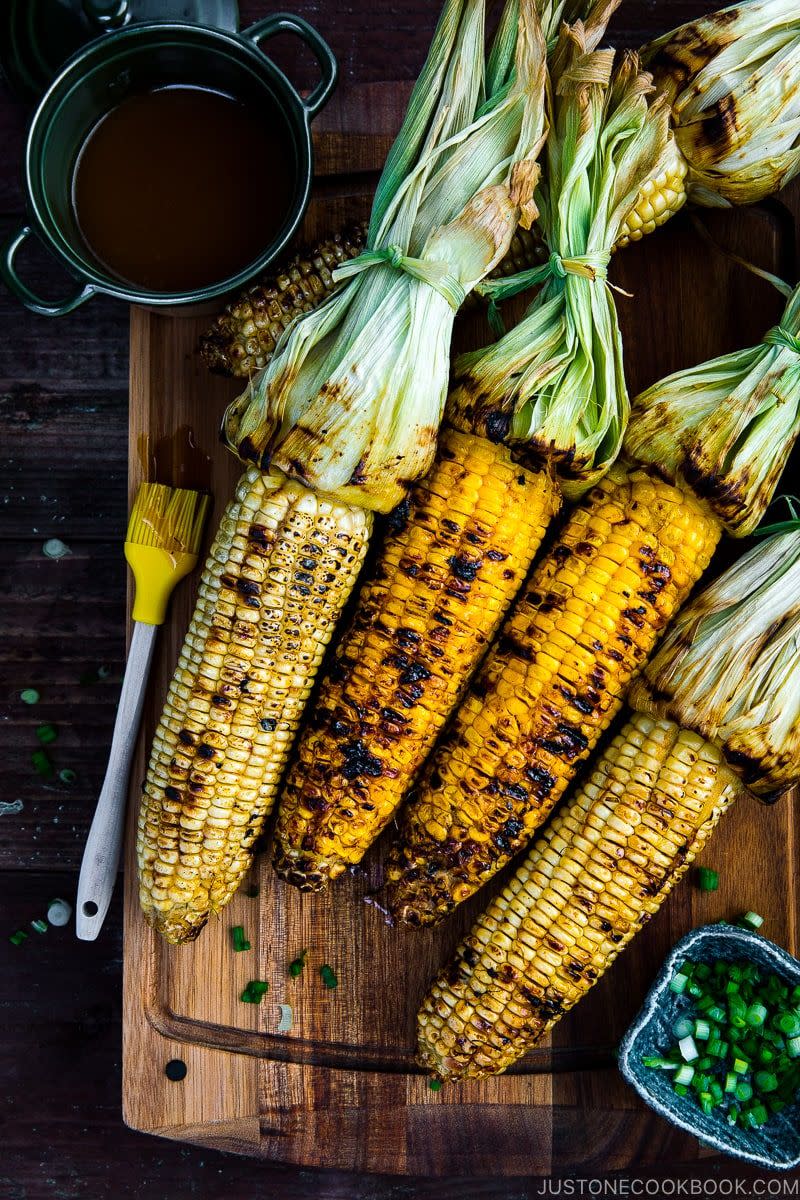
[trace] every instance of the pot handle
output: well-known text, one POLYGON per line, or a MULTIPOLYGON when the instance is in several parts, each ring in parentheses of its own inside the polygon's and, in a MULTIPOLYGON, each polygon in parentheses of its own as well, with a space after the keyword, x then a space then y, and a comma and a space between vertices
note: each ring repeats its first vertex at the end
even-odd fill
POLYGON ((16 255, 23 244, 34 232, 31 226, 26 226, 20 228, 5 244, 0 251, 0 275, 9 289, 23 304, 29 310, 40 315, 49 316, 59 316, 69 313, 94 295, 97 289, 92 284, 87 284, 78 292, 59 303, 48 303, 35 294, 18 276, 15 263, 16 255))
POLYGON ((313 119, 326 103, 337 82, 338 68, 336 60, 330 48, 318 32, 303 18, 289 13, 275 13, 249 27, 242 35, 252 41, 261 49, 261 43, 281 32, 295 33, 309 48, 315 56, 321 71, 321 80, 306 99, 299 97, 301 103, 305 109, 309 120, 313 119))

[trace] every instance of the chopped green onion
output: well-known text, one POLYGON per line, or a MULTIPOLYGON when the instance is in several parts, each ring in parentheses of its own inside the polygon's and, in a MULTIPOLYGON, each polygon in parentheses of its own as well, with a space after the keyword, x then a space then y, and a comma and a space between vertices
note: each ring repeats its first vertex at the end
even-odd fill
POLYGON ((259 1004, 269 989, 269 983, 264 981, 254 980, 248 983, 240 996, 241 1002, 259 1004))
POLYGON ((47 931, 48 927, 47 922, 41 919, 37 919, 30 922, 33 929, 38 933, 42 934, 47 931))
POLYGON ((787 1053, 792 1058, 800 1057, 800 1035, 789 1039, 787 1043, 787 1053))
POLYGON ((767 1009, 762 1003, 754 1003, 747 1008, 746 1017, 746 1021, 749 1026, 757 1028, 763 1025, 767 1015, 767 1009))
POLYGON ((764 918, 755 912, 749 911, 740 918, 739 924, 754 931, 760 928, 763 924, 764 918))
POLYGON ((338 985, 338 980, 334 971, 328 964, 324 964, 320 969, 320 976, 325 987, 329 989, 335 989, 338 985))
POLYGON ((719 875, 717 871, 702 866, 697 869, 697 880, 700 890, 704 892, 713 892, 717 890, 719 885, 719 875))
POLYGON ((775 1074, 771 1072, 761 1071, 756 1073, 755 1078, 756 1087, 763 1093, 768 1093, 776 1091, 778 1087, 778 1080, 775 1074))
POLYGON ((697 1020, 694 1024, 694 1037, 699 1040, 707 1041, 710 1037, 711 1031, 711 1027, 707 1021, 703 1020, 697 1020))
POLYGON ((77 778, 76 772, 70 768, 64 768, 59 771, 59 780, 64 783, 70 785, 76 782, 77 778))
POLYGON ((653 1069, 674 1070, 678 1067, 678 1063, 657 1055, 655 1056, 646 1056, 642 1058, 642 1064, 647 1067, 653 1069))
POLYGON ((239 925, 231 928, 231 931, 234 951, 239 952, 246 951, 251 949, 251 943, 245 937, 243 926, 239 925))
POLYGON ((24 930, 17 930, 9 939, 13 945, 20 946, 24 940, 26 940, 28 935, 24 930))
POLYGON ((739 1083, 738 1083, 735 1089, 735 1095, 738 1100, 743 1103, 748 1101, 752 1098, 753 1092, 752 1086, 748 1082, 744 1081, 739 1083))
POLYGON ((795 1013, 784 1013, 778 1019, 776 1023, 779 1030, 783 1033, 793 1037, 800 1034, 800 1017, 795 1013))
POLYGON ((20 698, 22 702, 28 705, 34 705, 38 703, 40 699, 40 694, 35 688, 26 688, 20 692, 20 698))
POLYGON ((694 1067, 690 1063, 686 1063, 679 1067, 674 1078, 674 1083, 679 1084, 686 1085, 690 1084, 693 1080, 695 1073, 694 1067))
POLYGON ((728 1072, 725 1078, 724 1091, 727 1093, 735 1093, 738 1083, 738 1076, 732 1072, 728 1072))
POLYGON ((36 735, 39 741, 43 745, 47 745, 51 744, 57 740, 57 731, 54 725, 50 723, 46 723, 38 726, 36 730, 36 735))
POLYGON ((61 539, 55 538, 50 538, 43 544, 42 553, 47 557, 53 559, 59 559, 68 555, 71 553, 70 549, 61 539))
POLYGON ((683 1016, 677 1019, 672 1028, 673 1035, 678 1039, 692 1035, 694 1031, 695 1024, 690 1017, 683 1016))
POLYGON ((679 972, 674 975, 670 983, 669 987, 672 992, 676 994, 682 994, 685 990, 689 980, 688 976, 679 972))
POLYGON ((428 1082, 428 1086, 431 1091, 437 1092, 441 1090, 442 1086, 442 1081, 438 1079, 434 1078, 430 1078, 428 1082))
POLYGON ((745 1061, 739 1058, 735 1058, 733 1064, 733 1071, 738 1075, 746 1074, 749 1068, 749 1064, 745 1061))
POLYGON ((55 773, 53 765, 45 751, 42 748, 33 752, 31 759, 34 768, 42 778, 49 779, 53 777, 55 773))
POLYGON ((695 1060, 700 1056, 693 1038, 690 1035, 679 1040, 678 1045, 681 1055, 686 1062, 691 1062, 695 1060))
POLYGON ((308 952, 305 948, 296 959, 294 959, 289 965, 288 970, 290 977, 295 978, 299 977, 305 966, 308 952))

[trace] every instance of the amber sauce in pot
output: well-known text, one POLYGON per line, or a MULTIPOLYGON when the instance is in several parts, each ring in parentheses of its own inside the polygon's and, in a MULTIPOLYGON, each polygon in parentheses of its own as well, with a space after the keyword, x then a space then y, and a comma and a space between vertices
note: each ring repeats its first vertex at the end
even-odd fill
POLYGON ((221 92, 181 85, 161 88, 128 97, 94 125, 78 154, 73 176, 72 199, 75 216, 88 250, 110 273, 140 289, 164 293, 188 292, 222 281, 247 267, 268 247, 290 213, 295 175, 293 151, 280 111, 256 110, 221 92))

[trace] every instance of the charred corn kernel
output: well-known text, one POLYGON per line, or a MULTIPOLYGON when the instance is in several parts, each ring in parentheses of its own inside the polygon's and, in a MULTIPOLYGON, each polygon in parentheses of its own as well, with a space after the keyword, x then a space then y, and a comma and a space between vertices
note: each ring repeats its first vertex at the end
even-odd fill
POLYGON ((350 629, 341 641, 299 744, 281 799, 275 838, 275 865, 279 875, 304 890, 317 890, 359 861, 395 811, 525 577, 545 529, 560 505, 557 486, 548 473, 527 471, 514 464, 507 449, 479 438, 445 429, 434 468, 395 517, 371 578, 363 587, 350 629))
POLYGON ((365 245, 367 224, 350 226, 341 233, 322 241, 312 248, 300 251, 282 269, 247 289, 229 303, 200 342, 200 354, 207 367, 216 372, 246 378, 266 365, 282 333, 295 317, 318 306, 334 289, 332 273, 342 262, 358 254, 365 245))
MULTIPOLYGON (((342 262, 362 252, 366 241, 367 225, 355 225, 293 257, 282 271, 249 288, 229 304, 200 342, 200 354, 207 367, 219 373, 248 378, 267 364, 283 331, 295 317, 316 307, 334 290, 333 272, 342 262)), ((536 231, 519 228, 512 241, 509 252, 491 277, 511 275, 543 260, 546 254, 536 231)))
POLYGON ((203 573, 198 600, 153 742, 138 821, 137 849, 140 897, 146 918, 171 943, 194 939, 208 918, 228 903, 250 865, 255 841, 272 806, 285 762, 323 652, 359 571, 370 533, 370 516, 362 510, 330 502, 276 472, 263 475, 254 469, 246 471, 224 516, 203 573))
POLYGON ((582 998, 660 905, 705 844, 720 817, 745 789, 714 745, 671 722, 635 713, 607 750, 573 800, 562 808, 531 850, 514 877, 480 917, 458 949, 454 961, 434 983, 418 1014, 419 1060, 440 1078, 479 1077, 503 1072, 536 1044, 563 1014, 582 998))
POLYGON ((404 810, 388 867, 388 904, 396 919, 418 926, 436 923, 495 874, 541 825, 621 706, 628 683, 648 657, 659 635, 707 566, 720 535, 719 522, 691 495, 638 468, 627 473, 617 469, 602 481, 572 513, 554 547, 539 564, 505 622, 497 642, 470 685, 462 705, 422 775, 415 797, 404 810))
POLYGON ((678 147, 675 138, 670 137, 666 159, 656 176, 642 183, 636 203, 628 215, 616 244, 616 248, 623 247, 630 242, 639 240, 667 221, 681 209, 687 200, 687 185, 688 163, 678 147))

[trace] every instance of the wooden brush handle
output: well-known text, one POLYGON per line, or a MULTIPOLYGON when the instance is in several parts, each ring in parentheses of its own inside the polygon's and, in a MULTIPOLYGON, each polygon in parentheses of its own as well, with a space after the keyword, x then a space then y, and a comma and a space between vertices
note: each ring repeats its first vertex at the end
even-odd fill
POLYGON ((130 765, 137 737, 145 692, 158 626, 135 622, 119 702, 106 774, 86 844, 79 879, 76 909, 76 934, 80 940, 94 940, 102 928, 114 889, 122 842, 130 765))

